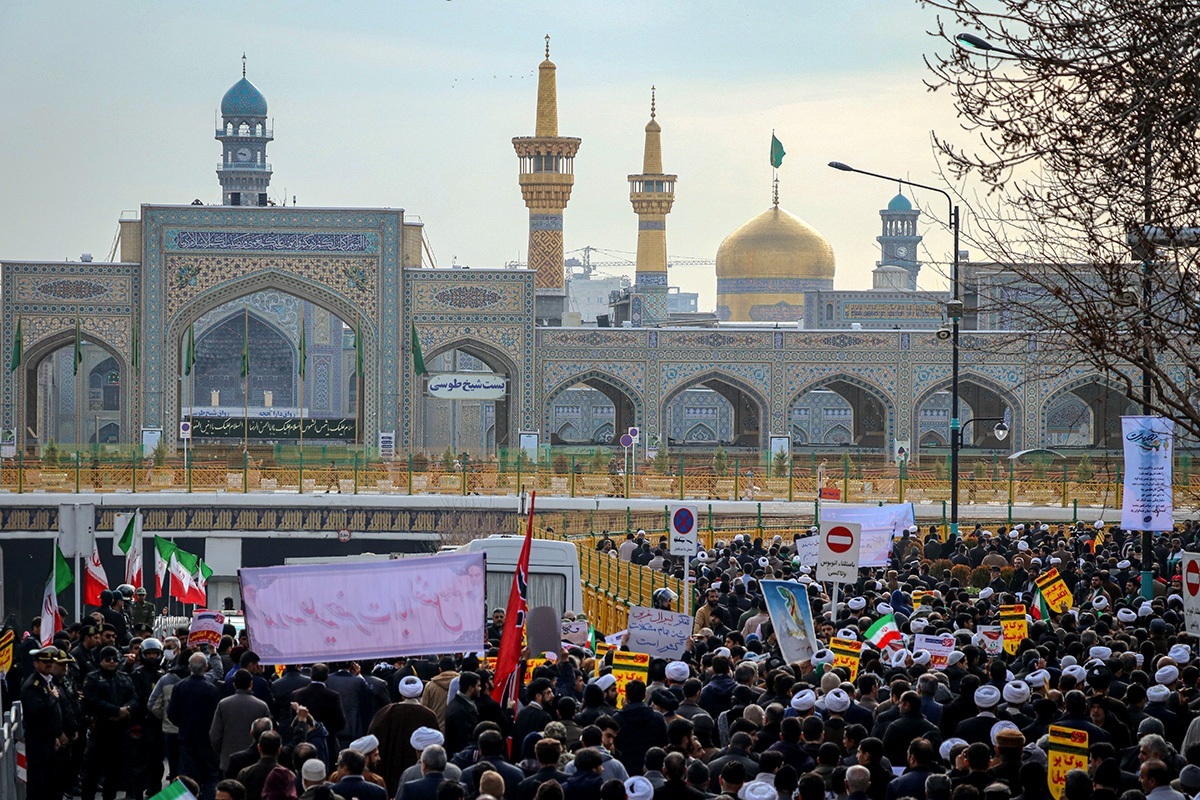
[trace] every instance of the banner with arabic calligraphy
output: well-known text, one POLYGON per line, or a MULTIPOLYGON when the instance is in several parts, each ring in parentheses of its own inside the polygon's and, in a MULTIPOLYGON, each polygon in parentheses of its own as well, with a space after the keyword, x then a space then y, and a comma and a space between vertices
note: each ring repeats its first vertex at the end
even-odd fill
POLYGON ((431 396, 446 399, 468 399, 491 400, 504 399, 507 388, 507 381, 505 377, 491 374, 467 373, 458 374, 440 374, 432 376, 428 381, 427 390, 431 396))
POLYGON ((1121 527, 1128 530, 1169 531, 1173 530, 1173 508, 1172 475, 1174 422, 1166 418, 1149 416, 1124 416, 1121 421, 1124 440, 1124 488, 1121 521, 1121 527))
MULTIPOLYGON (((193 420, 193 436, 203 438, 244 438, 247 420, 242 417, 210 417, 196 416, 193 420)), ((350 440, 356 435, 356 419, 337 419, 305 418, 304 423, 304 438, 315 440, 350 440)), ((250 438, 285 439, 299 439, 300 418, 252 418, 248 420, 250 438)))
POLYGON ((239 569, 250 645, 266 663, 290 664, 481 651, 486 649, 485 559, 482 552, 382 561, 239 569))
POLYGON ((694 622, 691 616, 683 613, 636 606, 631 606, 628 613, 629 651, 648 654, 653 658, 675 659, 682 657, 686 650, 688 640, 692 634, 694 622))

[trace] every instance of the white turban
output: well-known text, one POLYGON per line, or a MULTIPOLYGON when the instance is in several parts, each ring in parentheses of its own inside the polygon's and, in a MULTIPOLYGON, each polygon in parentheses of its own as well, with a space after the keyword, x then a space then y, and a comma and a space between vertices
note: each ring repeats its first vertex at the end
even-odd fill
POLYGON ((1128 560, 1122 560, 1117 563, 1117 568, 1121 570, 1129 569, 1131 566, 1131 562, 1128 560))
POLYGON ((918 634, 924 631, 929 625, 928 621, 922 618, 916 618, 911 620, 909 624, 911 629, 914 634, 918 634))
POLYGON ((628 800, 652 800, 654 792, 654 788, 650 781, 641 776, 636 776, 628 779, 624 782, 625 790, 628 800))
POLYGON ((1069 676, 1075 679, 1077 684, 1083 684, 1086 680, 1086 670, 1082 665, 1075 664, 1064 668, 1061 673, 1065 676, 1069 676))
POLYGON ((838 631, 838 638, 857 640, 858 638, 858 632, 855 628, 846 627, 838 631))
POLYGON ((1136 612, 1131 609, 1126 608, 1118 609, 1117 617, 1120 622, 1127 625, 1135 622, 1137 618, 1136 612))
POLYGON ((1017 680, 1006 683, 1002 693, 1003 698, 1006 703, 1013 705, 1022 705, 1029 700, 1031 693, 1029 685, 1023 681, 1017 680))
POLYGON ((909 654, 907 650, 897 650, 892 652, 889 658, 890 660, 890 665, 895 668, 903 668, 909 654))
MULTIPOLYGON (((1029 550, 1029 543, 1023 540, 1019 540, 1017 544, 1017 549, 1022 552, 1029 550)), ((1016 532, 1014 532, 1014 536, 1019 534, 1016 532)))
POLYGON ((818 651, 814 654, 812 659, 814 664, 820 664, 829 665, 833 663, 835 659, 833 652, 827 649, 823 649, 818 651))
POLYGON ((740 800, 778 800, 778 795, 774 787, 770 784, 764 781, 755 780, 747 783, 742 786, 737 795, 740 800))
POLYGON ((1040 669, 1030 673, 1026 677, 1026 682, 1031 689, 1035 687, 1042 690, 1046 690, 1050 677, 1050 673, 1044 669, 1040 669))
POLYGON ((852 597, 847 602, 847 606, 854 611, 862 611, 866 606, 866 602, 865 598, 859 597, 852 597))
POLYGON ((690 675, 690 669, 686 663, 679 661, 673 661, 667 664, 665 671, 666 678, 672 681, 679 682, 686 681, 690 675))
POLYGON ((994 707, 1000 702, 1001 696, 1000 690, 989 684, 984 684, 977 688, 974 693, 974 702, 979 709, 989 709, 994 707))
POLYGON ((439 730, 423 726, 416 729, 412 734, 410 738, 410 744, 416 751, 421 751, 428 747, 435 745, 442 745, 444 742, 444 736, 439 730))
POLYGON ((1147 603, 1141 605, 1138 609, 1137 614, 1138 617, 1145 617, 1150 616, 1154 613, 1152 607, 1147 603))
POLYGON ((408 699, 412 699, 420 697, 423 691, 423 686, 422 682, 418 677, 409 675, 403 678, 399 683, 399 689, 401 696, 408 699))
POLYGON ((1170 697, 1171 692, 1168 687, 1161 685, 1155 685, 1148 688, 1146 691, 1148 701, 1156 703, 1166 703, 1170 697))
POLYGON ((1112 649, 1106 646, 1099 645, 1089 648, 1089 654, 1090 658, 1095 659, 1106 660, 1112 657, 1112 649))
POLYGON ((1168 656, 1179 664, 1186 664, 1190 662, 1191 658, 1191 651, 1189 646, 1182 644, 1176 644, 1169 649, 1168 656))
POLYGON ((913 663, 919 665, 924 666, 929 664, 931 660, 931 654, 925 650, 916 650, 913 654, 913 663))
POLYGON ((1094 609, 1102 611, 1108 608, 1109 602, 1107 598, 1102 595, 1098 595, 1093 601, 1092 605, 1094 609))
POLYGON ((816 701, 816 695, 812 690, 806 689, 795 694, 791 699, 790 704, 792 708, 798 711, 808 711, 814 708, 816 701))
POLYGON ((850 707, 850 697, 844 690, 837 688, 831 691, 826 697, 826 706, 832 713, 843 713, 850 707))
POLYGON ((939 755, 944 762, 949 762, 950 758, 950 753, 953 748, 959 745, 968 745, 966 741, 960 738, 950 737, 943 741, 939 748, 939 755))
POLYGON ((1178 667, 1170 664, 1159 669, 1155 672, 1155 682, 1168 687, 1176 682, 1179 678, 1179 672, 1178 667))
POLYGON ((982 600, 987 600, 991 598, 994 594, 994 590, 990 587, 986 587, 981 589, 978 596, 982 600))
POLYGON ((769 564, 769 559, 764 556, 758 559, 757 563, 759 567, 766 568, 769 564))
POLYGON ((610 673, 601 676, 595 680, 595 685, 599 687, 602 691, 606 691, 616 685, 617 679, 610 673))
POLYGON ((996 744, 998 735, 1001 731, 1009 729, 1020 732, 1018 726, 1012 722, 1005 719, 994 724, 990 730, 990 741, 994 747, 996 744))
POLYGON ((350 748, 364 755, 368 755, 379 747, 379 740, 373 733, 351 741, 350 748))
POLYGON ((890 614, 894 612, 894 610, 890 604, 883 602, 879 602, 875 608, 877 613, 884 615, 890 614))

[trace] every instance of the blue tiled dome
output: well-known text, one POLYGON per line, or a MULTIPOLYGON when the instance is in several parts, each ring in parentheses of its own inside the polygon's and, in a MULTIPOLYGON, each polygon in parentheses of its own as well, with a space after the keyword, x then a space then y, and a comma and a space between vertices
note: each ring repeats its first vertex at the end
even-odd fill
MULTIPOLYGON (((913 207, 910 201, 901 193, 899 193, 888 202, 887 211, 911 211, 913 207)), ((265 101, 264 106, 265 109, 265 101)))
POLYGON ((221 103, 221 112, 224 117, 266 117, 268 108, 267 102, 262 93, 247 79, 243 77, 226 92, 221 103))

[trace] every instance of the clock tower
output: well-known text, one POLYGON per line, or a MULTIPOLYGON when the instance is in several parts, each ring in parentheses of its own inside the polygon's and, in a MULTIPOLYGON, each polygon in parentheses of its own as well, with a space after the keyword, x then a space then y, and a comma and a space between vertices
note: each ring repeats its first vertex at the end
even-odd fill
POLYGON ((923 238, 917 233, 916 221, 920 213, 903 194, 897 194, 889 203, 886 209, 880 211, 882 222, 882 235, 876 238, 882 248, 882 259, 877 263, 877 267, 899 267, 908 274, 907 288, 914 291, 917 286, 917 277, 921 266, 917 258, 917 247, 923 238))
POLYGON ((243 54, 242 78, 227 91, 221 102, 221 126, 217 129, 215 138, 222 143, 222 159, 216 171, 223 193, 222 204, 237 206, 268 206, 267 192, 272 170, 266 159, 266 145, 274 138, 267 122, 267 103, 264 96, 246 77, 246 58, 243 54))

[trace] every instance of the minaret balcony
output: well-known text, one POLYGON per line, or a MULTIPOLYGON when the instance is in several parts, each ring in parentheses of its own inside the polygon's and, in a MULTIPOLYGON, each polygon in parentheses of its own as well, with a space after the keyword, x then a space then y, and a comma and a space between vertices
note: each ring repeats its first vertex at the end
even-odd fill
POLYGON ((256 131, 254 128, 237 128, 230 130, 223 128, 217 128, 215 131, 215 137, 219 139, 243 139, 260 141, 261 140, 273 140, 273 129, 269 128, 261 128, 256 131))

